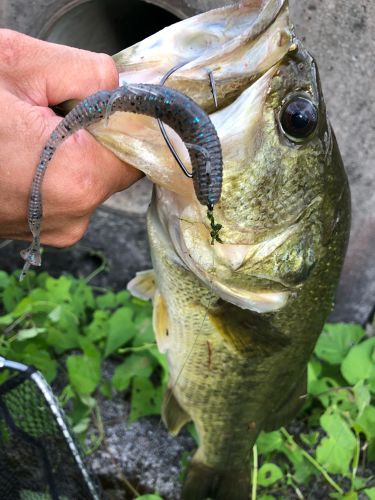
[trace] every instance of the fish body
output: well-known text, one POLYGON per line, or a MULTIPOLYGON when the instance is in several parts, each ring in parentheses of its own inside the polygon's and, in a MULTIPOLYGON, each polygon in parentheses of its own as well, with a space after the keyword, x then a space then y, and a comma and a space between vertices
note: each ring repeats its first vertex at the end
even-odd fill
MULTIPOLYGON (((193 419, 199 438, 199 446, 187 473, 182 495, 184 500, 217 499, 246 500, 249 496, 249 465, 251 450, 260 431, 276 429, 293 417, 301 406, 306 389, 306 365, 332 306, 348 240, 350 224, 350 196, 348 183, 334 134, 328 121, 316 63, 293 33, 288 21, 287 2, 269 1, 242 2, 241 6, 209 12, 196 19, 196 27, 205 18, 205 30, 211 35, 225 23, 226 13, 253 12, 241 28, 244 34, 230 32, 221 53, 215 45, 207 56, 207 44, 203 43, 188 71, 182 67, 168 83, 177 87, 185 70, 197 94, 191 93, 205 109, 212 111, 205 76, 213 63, 225 69, 227 79, 218 70, 219 109, 210 115, 221 142, 224 164, 221 200, 215 207, 215 218, 220 223, 222 244, 211 244, 209 223, 204 208, 196 200, 189 180, 184 178, 160 139, 159 132, 152 121, 126 122, 126 116, 114 116, 107 129, 97 125, 92 130, 93 134, 122 158, 135 164, 157 183, 148 214, 148 229, 154 272, 140 274, 129 285, 129 289, 141 296, 152 296, 154 304, 154 327, 159 349, 167 355, 170 371, 170 381, 163 407, 163 418, 171 433, 177 433, 186 422, 193 419), (243 79, 243 60, 256 61, 260 46, 267 46, 260 65, 243 79), (247 44, 252 25, 255 38, 247 44), (272 13, 263 24, 265 12, 272 13)), ((136 48, 123 55, 120 70, 130 78, 156 78, 150 70, 157 68, 155 50, 164 44, 162 34, 145 48, 143 67, 136 48)), ((177 64, 175 50, 164 47, 169 66, 177 64)), ((179 141, 170 130, 171 136, 182 157, 188 158, 179 141)), ((187 21, 194 34, 193 18, 187 21)), ((189 94, 189 85, 183 88, 189 94)))
POLYGON ((155 309, 155 330, 160 349, 167 354, 170 370, 170 393, 165 397, 164 420, 174 433, 190 418, 196 425, 200 444, 187 476, 182 498, 246 499, 249 493, 249 460, 251 450, 260 431, 276 429, 294 416, 303 402, 301 398, 306 392, 306 365, 332 305, 347 243, 350 222, 349 191, 337 144, 325 116, 324 104, 319 96, 319 126, 323 128, 314 138, 296 146, 288 143, 277 128, 273 113, 274 106, 280 106, 279 84, 289 70, 297 73, 302 60, 307 67, 306 72, 315 71, 313 60, 300 48, 297 53, 280 63, 280 75, 272 76, 269 88, 274 89, 267 98, 259 133, 268 135, 260 139, 258 164, 252 157, 243 157, 242 169, 230 175, 225 148, 223 192, 217 215, 224 227, 222 235, 225 243, 210 249, 211 261, 198 258, 209 248, 209 240, 199 241, 204 231, 197 234, 198 222, 186 219, 186 208, 173 220, 170 195, 157 187, 148 216, 148 231, 159 296, 155 309), (245 246, 246 250, 236 263, 236 254, 245 246), (225 260, 232 250, 232 261, 225 260))

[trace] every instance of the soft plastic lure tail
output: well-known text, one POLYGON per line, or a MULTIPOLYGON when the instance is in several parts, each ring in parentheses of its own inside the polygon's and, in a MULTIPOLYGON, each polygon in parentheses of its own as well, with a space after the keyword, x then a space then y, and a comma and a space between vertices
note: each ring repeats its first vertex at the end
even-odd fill
POLYGON ((41 187, 46 169, 60 143, 79 129, 85 128, 94 123, 117 111, 124 111, 147 115, 161 120, 173 128, 180 136, 187 146, 192 166, 192 173, 195 192, 200 203, 211 209, 220 199, 222 183, 222 155, 220 143, 216 130, 209 117, 193 100, 178 91, 158 85, 144 84, 127 84, 113 91, 100 91, 79 103, 60 123, 52 133, 42 152, 33 181, 28 210, 28 220, 33 239, 29 248, 20 252, 26 262, 21 276, 21 280, 31 265, 37 266, 41 265, 40 244, 40 235, 42 216, 42 198, 41 187))

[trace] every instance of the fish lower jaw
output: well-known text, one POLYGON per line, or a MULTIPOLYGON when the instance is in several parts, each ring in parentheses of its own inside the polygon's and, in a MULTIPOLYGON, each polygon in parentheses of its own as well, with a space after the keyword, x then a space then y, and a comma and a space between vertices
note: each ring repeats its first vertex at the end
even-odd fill
POLYGON ((262 291, 252 292, 248 290, 227 286, 221 283, 215 282, 212 285, 212 289, 224 300, 242 309, 253 311, 259 313, 265 313, 277 311, 286 305, 291 292, 279 291, 275 292, 267 291, 262 291))

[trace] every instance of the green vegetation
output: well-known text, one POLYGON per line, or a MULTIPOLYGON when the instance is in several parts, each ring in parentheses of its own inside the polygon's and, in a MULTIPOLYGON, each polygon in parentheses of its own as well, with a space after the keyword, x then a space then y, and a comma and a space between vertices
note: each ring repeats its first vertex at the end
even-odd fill
MULTIPOLYGON (((37 275, 31 272, 21 284, 17 278, 18 274, 9 275, 0 271, 0 355, 37 367, 51 384, 59 388, 59 398, 71 421, 74 431, 84 437, 92 418, 98 415, 98 396, 109 397, 116 391, 127 391, 131 401, 130 422, 144 416, 159 413, 167 375, 166 359, 157 350, 152 331, 150 304, 130 296, 126 291, 115 293, 111 291, 90 287, 86 280, 65 275, 56 280, 45 273, 37 275), (111 357, 117 364, 112 374, 103 369, 105 360, 111 357)), ((252 500, 270 500, 278 498, 307 498, 302 491, 316 480, 327 484, 329 497, 350 500, 361 498, 375 500, 375 471, 372 476, 368 470, 374 471, 375 455, 375 337, 367 337, 360 325, 326 325, 309 364, 309 387, 305 405, 301 413, 289 430, 284 428, 270 433, 262 433, 253 452, 252 478, 253 482, 252 500)), ((159 500, 158 495, 144 495, 142 500, 159 500)), ((97 440, 93 442, 91 451, 101 444, 100 431, 97 440)), ((6 374, 0 375, 0 383, 6 374)))
POLYGON ((17 273, 11 276, 0 271, 0 294, 3 310, 0 319, 0 355, 13 360, 33 365, 41 371, 52 386, 59 376, 59 388, 63 383, 63 388, 58 396, 70 419, 74 432, 84 434, 90 423, 90 416, 98 409, 97 394, 110 397, 114 391, 130 391, 131 401, 130 422, 143 416, 159 413, 167 377, 167 366, 165 360, 156 347, 151 324, 151 304, 133 297, 126 291, 115 293, 106 290, 94 295, 93 290, 84 279, 77 279, 65 275, 55 279, 45 273, 30 273, 20 284, 17 273), (119 362, 111 377, 103 372, 103 362, 110 356, 119 362))
POLYGON ((262 433, 257 442, 257 446, 254 452, 254 465, 259 461, 258 452, 261 456, 261 467, 253 467, 253 499, 268 500, 275 498, 273 494, 294 490, 296 498, 304 498, 300 487, 315 481, 321 475, 330 487, 329 498, 357 500, 361 491, 363 498, 375 499, 375 407, 375 337, 366 338, 364 330, 359 325, 345 324, 327 324, 319 340, 308 367, 308 394, 304 408, 296 422, 304 429, 293 437, 285 428, 269 433, 262 433), (364 474, 366 467, 374 471, 372 476, 361 477, 359 470, 364 474))

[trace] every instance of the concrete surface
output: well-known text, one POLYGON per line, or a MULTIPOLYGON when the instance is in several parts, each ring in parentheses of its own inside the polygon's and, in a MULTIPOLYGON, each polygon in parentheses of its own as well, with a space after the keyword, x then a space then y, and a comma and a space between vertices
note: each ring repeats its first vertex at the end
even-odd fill
POLYGON ((166 500, 180 500, 181 482, 179 478, 182 469, 181 460, 196 447, 193 439, 185 429, 178 437, 172 437, 165 429, 159 416, 143 418, 131 425, 126 422, 129 411, 129 404, 118 397, 110 401, 106 400, 102 402, 101 407, 102 418, 105 431, 105 438, 101 447, 89 460, 91 468, 95 475, 99 479, 103 489, 103 499, 114 500, 125 500, 134 498, 129 488, 129 483, 141 494, 157 492, 166 500))
POLYGON ((375 159, 375 87, 374 83, 375 75, 373 63, 375 51, 375 2, 371 0, 291 0, 291 12, 297 33, 303 40, 318 62, 328 111, 340 148, 349 177, 352 194, 352 231, 347 257, 337 297, 333 320, 365 322, 371 314, 375 305, 375 159))

